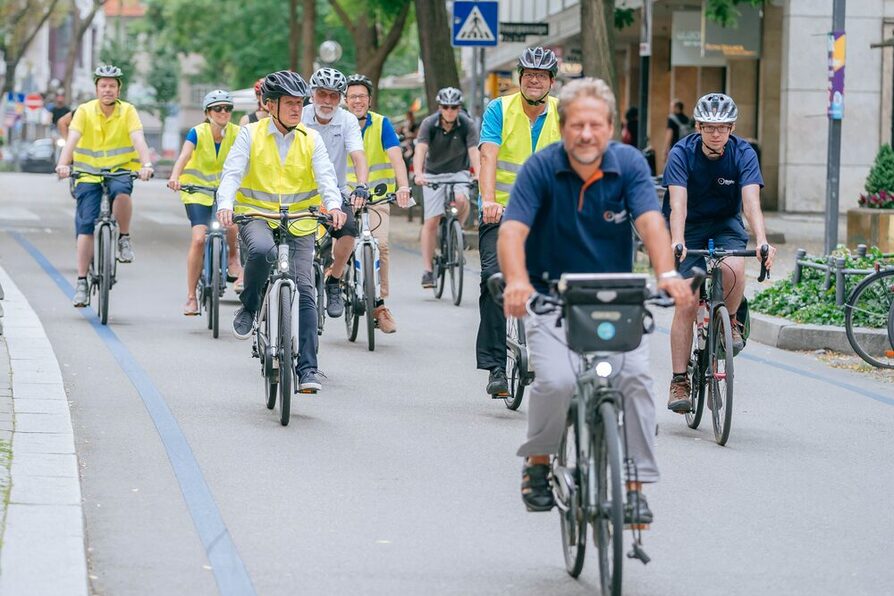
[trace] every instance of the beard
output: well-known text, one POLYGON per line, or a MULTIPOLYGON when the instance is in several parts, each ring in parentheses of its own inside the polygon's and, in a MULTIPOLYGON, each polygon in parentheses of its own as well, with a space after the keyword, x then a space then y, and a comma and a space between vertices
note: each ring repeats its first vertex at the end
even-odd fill
POLYGON ((595 151, 591 157, 584 157, 580 152, 572 150, 568 152, 570 157, 579 164, 587 166, 594 164, 601 159, 603 155, 603 151, 594 147, 595 151))

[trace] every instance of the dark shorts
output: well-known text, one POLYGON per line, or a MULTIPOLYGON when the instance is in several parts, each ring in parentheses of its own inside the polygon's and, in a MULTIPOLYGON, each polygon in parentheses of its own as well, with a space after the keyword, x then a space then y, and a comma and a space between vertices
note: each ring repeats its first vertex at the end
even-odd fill
MULTIPOLYGON (((100 214, 102 194, 102 184, 81 182, 76 185, 74 191, 76 202, 75 225, 77 234, 91 235, 94 233, 95 223, 100 214)), ((120 177, 122 178, 110 178, 107 182, 109 189, 111 202, 120 194, 131 195, 133 188, 133 179, 120 177)))
POLYGON ((199 226, 208 226, 216 211, 215 205, 207 206, 195 203, 191 203, 189 204, 185 204, 186 212, 192 227, 199 226))
POLYGON ((346 236, 351 237, 357 237, 359 234, 354 215, 354 211, 350 204, 347 201, 342 204, 342 210, 346 215, 345 224, 338 230, 332 231, 331 236, 336 239, 338 239, 346 236))
MULTIPOLYGON (((715 248, 723 248, 727 250, 743 250, 747 247, 748 236, 740 215, 723 220, 693 223, 687 222, 685 232, 685 241, 687 249, 702 250, 708 250, 708 239, 713 239, 715 248)), ((679 270, 684 277, 692 277, 691 269, 695 267, 706 269, 706 262, 704 257, 696 256, 687 256, 680 265, 679 270)))

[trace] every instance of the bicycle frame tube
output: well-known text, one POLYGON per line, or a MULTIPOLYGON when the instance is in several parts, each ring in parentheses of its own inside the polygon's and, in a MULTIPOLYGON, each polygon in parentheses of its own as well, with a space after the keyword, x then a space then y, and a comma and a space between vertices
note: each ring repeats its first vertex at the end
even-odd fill
POLYGON ((361 261, 363 249, 363 246, 368 245, 372 246, 375 283, 375 294, 374 299, 379 300, 381 296, 380 263, 380 252, 377 239, 373 235, 369 223, 369 215, 367 209, 363 209, 361 213, 360 224, 360 233, 359 238, 355 239, 354 250, 352 254, 352 261, 355 272, 355 282, 357 286, 355 289, 355 295, 361 300, 365 298, 364 291, 364 275, 361 261))

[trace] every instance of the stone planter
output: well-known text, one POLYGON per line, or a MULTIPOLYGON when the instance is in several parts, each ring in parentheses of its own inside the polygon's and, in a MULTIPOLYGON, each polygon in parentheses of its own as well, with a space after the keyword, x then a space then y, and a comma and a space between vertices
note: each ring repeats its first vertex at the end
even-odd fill
POLYGON ((855 208, 847 210, 847 246, 853 249, 859 244, 864 244, 870 247, 875 245, 884 253, 894 253, 894 209, 855 208))

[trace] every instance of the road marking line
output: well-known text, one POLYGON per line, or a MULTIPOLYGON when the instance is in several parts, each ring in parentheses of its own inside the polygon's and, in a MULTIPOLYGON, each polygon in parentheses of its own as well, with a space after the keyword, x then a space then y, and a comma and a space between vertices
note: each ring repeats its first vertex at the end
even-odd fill
POLYGON ((19 207, 6 207, 2 210, 0 210, 0 220, 19 221, 39 221, 40 219, 38 215, 28 209, 19 207))

